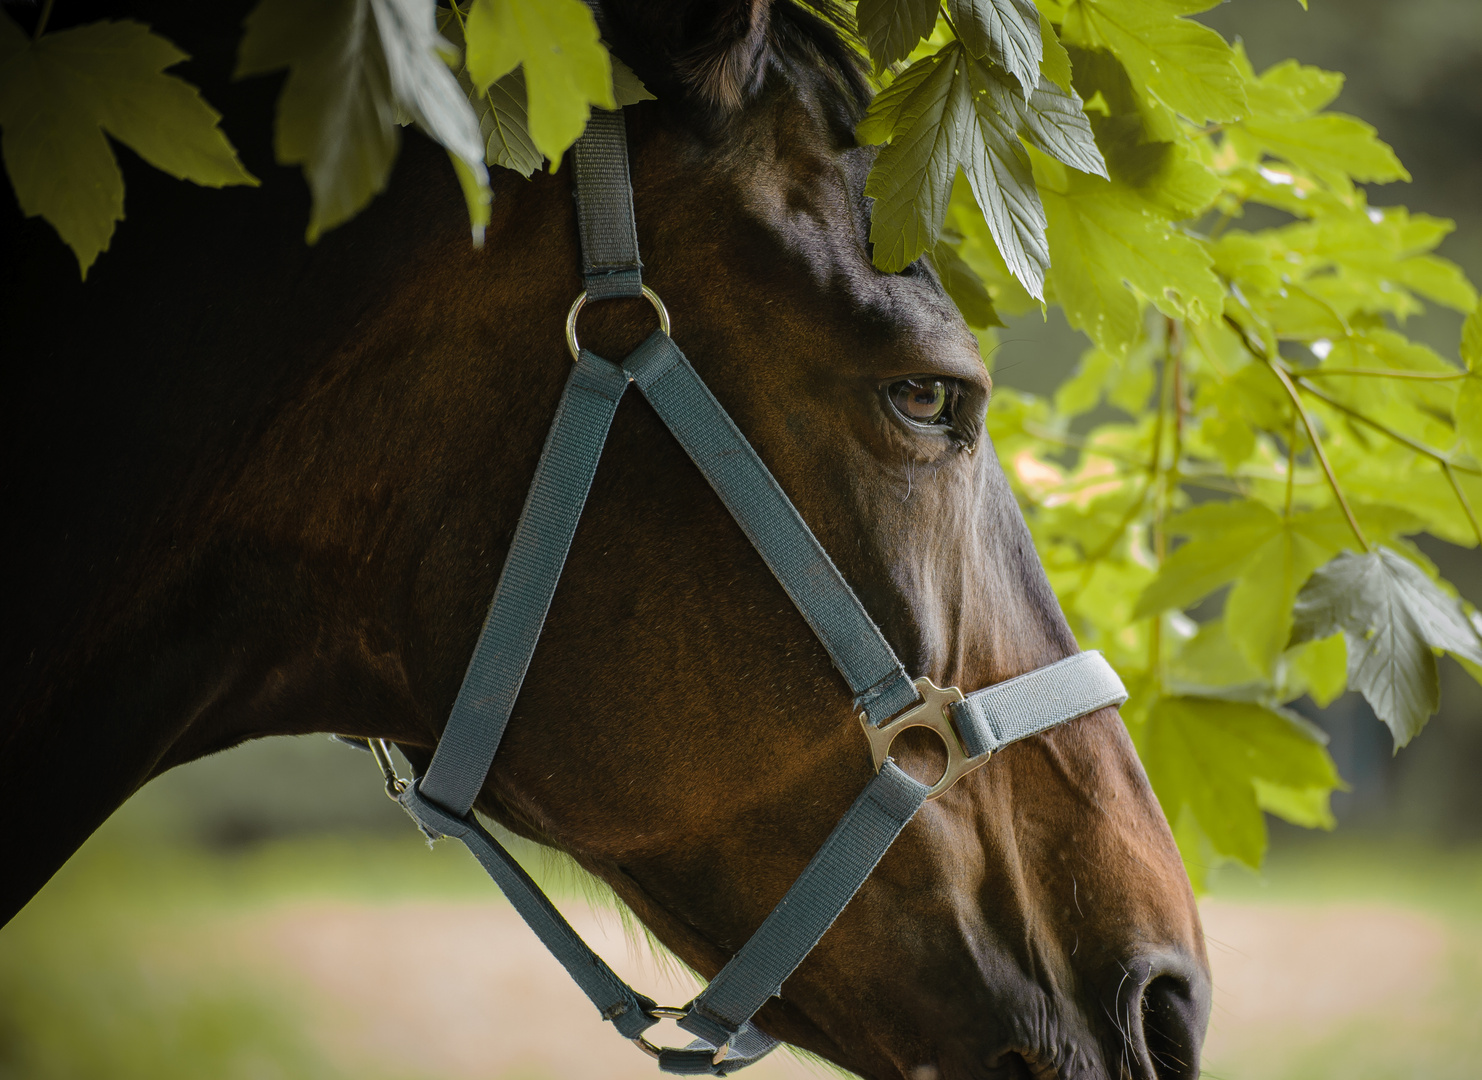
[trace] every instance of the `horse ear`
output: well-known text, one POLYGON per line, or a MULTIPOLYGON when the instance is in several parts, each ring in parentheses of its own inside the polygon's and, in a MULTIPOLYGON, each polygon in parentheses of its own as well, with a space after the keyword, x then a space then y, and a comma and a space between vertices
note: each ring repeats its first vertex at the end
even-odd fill
POLYGON ((602 0, 594 6, 605 39, 651 89, 662 89, 698 99, 705 107, 728 112, 739 107, 758 86, 764 73, 773 0, 602 0))
POLYGON ((727 111, 739 108, 758 84, 763 74, 771 0, 727 0, 712 4, 701 0, 691 8, 691 32, 688 46, 677 58, 678 73, 684 82, 708 104, 727 111))

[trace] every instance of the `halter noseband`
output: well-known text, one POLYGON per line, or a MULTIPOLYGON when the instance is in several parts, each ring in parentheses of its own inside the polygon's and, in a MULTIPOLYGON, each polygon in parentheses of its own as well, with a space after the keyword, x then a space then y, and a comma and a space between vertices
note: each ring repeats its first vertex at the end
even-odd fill
POLYGON ((924 801, 937 797, 1005 745, 1127 698, 1123 684, 1099 652, 1084 652, 970 694, 908 677, 892 649, 769 471, 670 337, 668 312, 641 279, 623 114, 597 110, 572 152, 586 289, 572 305, 566 327, 573 363, 489 610, 449 719, 426 774, 408 783, 394 778, 384 744, 371 740, 392 792, 428 836, 461 839, 606 1019, 674 1074, 727 1074, 752 1063, 778 1045, 750 1021, 823 936, 924 801), (629 987, 584 943, 515 860, 479 823, 471 809, 489 771, 534 651, 618 403, 630 382, 637 386, 704 475, 802 614, 851 688, 877 772, 764 923, 698 996, 684 1008, 664 1008, 629 987), (579 347, 574 326, 585 302, 642 295, 654 305, 662 327, 618 365, 579 347), (948 749, 947 772, 932 786, 911 778, 887 754, 897 734, 915 725, 933 729, 948 749), (673 1019, 698 1039, 685 1049, 656 1048, 643 1034, 663 1018, 673 1019))

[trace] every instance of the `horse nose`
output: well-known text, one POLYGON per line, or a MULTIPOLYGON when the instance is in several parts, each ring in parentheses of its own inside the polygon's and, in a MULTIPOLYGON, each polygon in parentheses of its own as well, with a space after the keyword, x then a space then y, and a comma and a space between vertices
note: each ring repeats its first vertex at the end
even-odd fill
POLYGON ((1151 1080, 1197 1080, 1200 1074, 1199 1060, 1210 1011, 1211 989, 1206 966, 1179 955, 1140 958, 1128 966, 1135 980, 1140 967, 1146 973, 1134 986, 1129 979, 1120 1004, 1127 1022, 1120 1032, 1130 1045, 1126 1048, 1142 1067, 1133 1073, 1151 1080))

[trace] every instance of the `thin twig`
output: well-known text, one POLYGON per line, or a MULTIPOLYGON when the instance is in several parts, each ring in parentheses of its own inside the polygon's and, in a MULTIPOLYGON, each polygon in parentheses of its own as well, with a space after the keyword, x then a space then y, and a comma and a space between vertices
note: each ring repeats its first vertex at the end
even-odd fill
POLYGON ((1284 517, 1291 518, 1294 491, 1297 430, 1298 417, 1294 409, 1292 413, 1288 439, 1287 468, 1284 517))
POLYGON ((1301 403, 1300 396, 1287 373, 1277 364, 1269 364, 1270 368, 1277 376, 1287 391, 1304 424, 1316 455, 1327 477, 1330 486, 1351 528, 1366 554, 1371 548, 1339 484, 1320 440, 1313 421, 1301 403))
POLYGON ((1444 463, 1442 468, 1478 539, 1479 545, 1482 545, 1482 528, 1470 504, 1469 500, 1454 473, 1452 466, 1448 463, 1444 463))
POLYGON ((1316 456, 1322 467, 1334 496, 1345 516, 1350 527, 1366 554, 1371 548, 1345 496, 1328 459, 1313 421, 1303 405, 1296 387, 1285 370, 1261 349, 1256 347, 1240 324, 1228 314, 1223 319, 1234 329, 1244 346, 1251 355, 1264 362, 1277 377, 1287 392, 1304 425, 1316 456))
POLYGON ((1445 455, 1375 420, 1332 397, 1302 377, 1298 377, 1296 384, 1328 405, 1400 443, 1418 454, 1428 457, 1442 465, 1482 476, 1482 469, 1453 462, 1445 455))
POLYGON ((1385 369, 1349 368, 1316 368, 1303 369, 1300 373, 1303 378, 1319 376, 1366 376, 1433 381, 1443 381, 1467 378, 1472 373, 1468 372, 1438 373, 1434 372, 1419 372, 1385 369))

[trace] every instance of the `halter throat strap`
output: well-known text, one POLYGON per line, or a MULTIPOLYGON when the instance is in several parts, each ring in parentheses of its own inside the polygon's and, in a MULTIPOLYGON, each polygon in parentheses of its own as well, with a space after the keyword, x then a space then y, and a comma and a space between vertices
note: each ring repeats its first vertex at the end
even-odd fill
MULTIPOLYGON (((399 800, 429 837, 453 836, 463 841, 604 1017, 672 1073, 725 1075, 757 1060, 777 1044, 750 1022, 823 936, 921 805, 1011 742, 1127 698, 1121 682, 1099 653, 1084 653, 968 695, 909 678, 889 644, 765 465, 667 333, 658 331, 618 365, 580 348, 552 423, 491 604, 449 719, 426 774, 405 787, 399 800), (616 408, 630 382, 635 385, 690 456, 816 634, 850 689, 878 770, 774 910, 697 998, 682 1009, 662 1009, 627 985, 588 947, 472 811, 502 739, 554 595, 616 408), (887 755, 895 733, 909 726, 932 726, 949 749, 949 775, 930 787, 905 774, 887 755), (642 1034, 663 1015, 699 1038, 684 1050, 653 1047, 642 1034)), ((643 294, 622 112, 597 111, 572 152, 586 289, 577 302, 643 294)))

